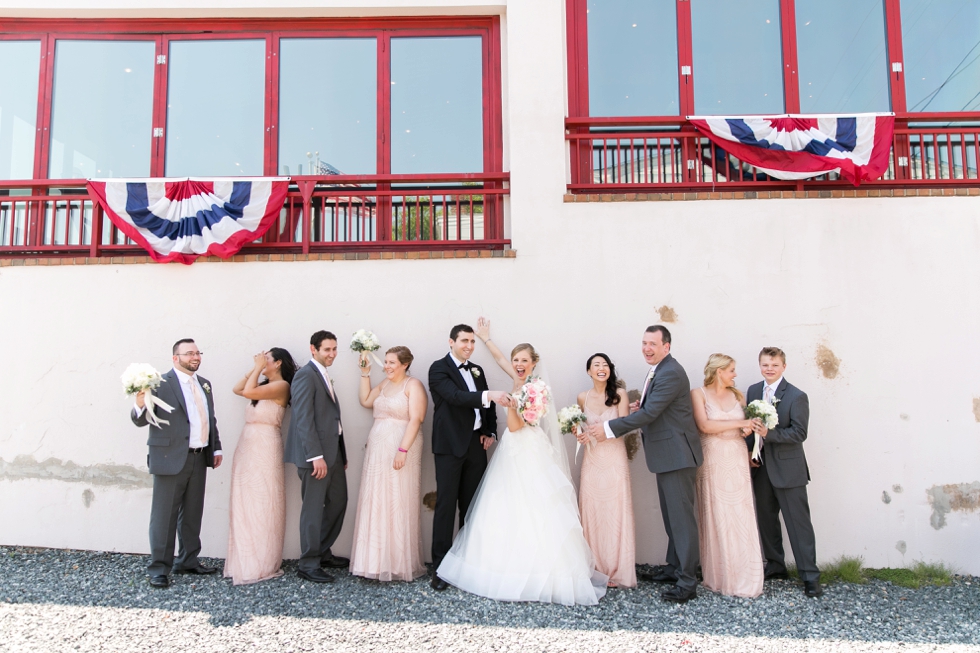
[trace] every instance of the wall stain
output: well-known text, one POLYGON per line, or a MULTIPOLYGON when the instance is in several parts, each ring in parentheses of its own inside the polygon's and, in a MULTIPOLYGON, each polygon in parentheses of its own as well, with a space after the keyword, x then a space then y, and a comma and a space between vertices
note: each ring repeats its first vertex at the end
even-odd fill
POLYGON ((436 491, 431 492, 427 493, 423 496, 422 503, 424 507, 433 512, 436 504, 436 491))
POLYGON ((890 504, 892 500, 891 496, 889 495, 887 491, 883 491, 882 493, 882 497, 881 499, 884 504, 890 504))
POLYGON ((970 483, 936 485, 926 490, 927 498, 933 509, 930 521, 933 528, 938 530, 946 526, 946 516, 950 511, 965 512, 973 512, 980 509, 980 480, 970 483))
POLYGON ((675 323, 678 317, 674 308, 664 305, 656 309, 658 312, 660 317, 660 321, 666 323, 675 323))
POLYGON ((896 544, 895 548, 903 555, 907 552, 907 546, 905 541, 899 540, 896 544))
POLYGON ((899 417, 904 421, 908 421, 909 419, 909 415, 905 413, 901 413, 899 417))
POLYGON ((973 397, 973 412, 976 422, 980 422, 980 397, 973 397))
POLYGON ((904 491, 903 487, 899 484, 896 484, 892 486, 892 488, 893 492, 899 494, 903 492, 904 491))
POLYGON ((71 461, 63 461, 57 458, 48 458, 43 461, 36 460, 33 456, 21 455, 10 462, 0 459, 0 479, 12 481, 29 479, 48 480, 56 480, 68 482, 80 482, 95 486, 107 487, 111 486, 126 489, 153 488, 152 476, 147 472, 129 465, 101 464, 81 466, 71 461))
POLYGON ((816 358, 816 362, 824 377, 830 379, 834 379, 838 374, 841 361, 829 348, 822 344, 817 347, 816 358))
POLYGON ((86 508, 90 507, 91 503, 95 500, 95 495, 91 489, 86 489, 82 494, 82 499, 84 504, 86 508))

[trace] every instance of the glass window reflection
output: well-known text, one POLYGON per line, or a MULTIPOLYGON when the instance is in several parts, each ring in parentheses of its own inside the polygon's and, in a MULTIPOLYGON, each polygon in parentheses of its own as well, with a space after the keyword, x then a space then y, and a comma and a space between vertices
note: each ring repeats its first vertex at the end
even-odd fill
POLYGON ((166 176, 227 176, 263 174, 265 79, 265 40, 203 40, 199 41, 175 41, 170 44, 168 94, 166 176))
POLYGON ((33 177, 40 56, 40 41, 5 41, 0 43, 0 179, 29 179, 33 177))
POLYGON ((784 112, 779 0, 691 0, 695 110, 698 115, 774 114, 784 112))
POLYGON ((391 167, 393 173, 464 172, 479 172, 483 170, 482 37, 437 37, 433 38, 392 38, 391 44, 391 167))
POLYGON ((980 107, 980 4, 975 0, 901 0, 901 12, 907 106, 909 111, 931 112, 977 111, 980 107))
POLYGON ((59 41, 55 53, 49 168, 49 178, 134 177, 149 177, 152 137, 152 116, 155 45, 152 41, 59 41))
POLYGON ((588 48, 589 114, 593 116, 641 116, 679 115, 676 0, 588 0, 588 48))
POLYGON ((377 39, 334 38, 330 39, 283 39, 280 46, 279 141, 279 170, 282 175, 322 174, 375 174, 377 161, 377 39), (314 79, 310 74, 311 69, 317 71, 314 79))
POLYGON ((890 111, 884 8, 882 0, 796 0, 796 20, 801 111, 805 113, 833 113, 883 111, 890 111))

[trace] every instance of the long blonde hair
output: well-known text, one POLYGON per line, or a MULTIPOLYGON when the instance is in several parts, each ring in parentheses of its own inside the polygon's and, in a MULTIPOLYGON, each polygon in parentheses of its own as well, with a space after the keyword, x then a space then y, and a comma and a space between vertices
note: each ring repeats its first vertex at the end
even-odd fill
MULTIPOLYGON (((707 387, 711 385, 715 382, 718 371, 726 368, 736 362, 733 358, 727 355, 719 353, 711 354, 704 368, 704 386, 707 387)), ((740 403, 744 400, 743 394, 734 386, 729 387, 740 403)))

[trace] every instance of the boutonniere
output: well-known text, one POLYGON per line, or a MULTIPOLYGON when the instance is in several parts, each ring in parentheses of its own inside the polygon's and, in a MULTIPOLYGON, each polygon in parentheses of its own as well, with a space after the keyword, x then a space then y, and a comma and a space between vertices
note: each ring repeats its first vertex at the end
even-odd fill
POLYGON ((206 393, 209 394, 211 393, 211 387, 209 383, 205 381, 202 385, 202 386, 206 393))
POLYGON ((482 374, 479 368, 473 367, 471 370, 471 375, 475 378, 479 378, 482 374))
POLYGON ((772 404, 774 406, 775 406, 782 401, 781 400, 780 398, 773 397, 772 404))

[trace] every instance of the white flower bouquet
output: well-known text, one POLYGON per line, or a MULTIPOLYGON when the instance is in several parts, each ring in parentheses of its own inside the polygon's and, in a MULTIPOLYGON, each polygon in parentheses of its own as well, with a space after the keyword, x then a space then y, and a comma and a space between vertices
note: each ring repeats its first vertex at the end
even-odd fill
MULTIPOLYGON (((586 423, 587 417, 578 405, 573 405, 560 410, 557 417, 562 434, 577 434, 580 430, 580 425, 586 423)), ((590 449, 596 443, 590 435, 588 445, 590 449)), ((576 458, 581 448, 581 442, 576 442, 576 458)))
MULTIPOLYGON (((775 406, 768 403, 762 400, 754 400, 747 405, 745 409, 745 414, 746 418, 751 419, 759 418, 768 429, 774 429, 778 424, 778 414, 775 406)), ((752 453, 752 461, 761 462, 760 439, 758 434, 754 432, 754 443, 752 453)))
POLYGON ((551 395, 548 386, 539 378, 530 378, 513 396, 518 405, 517 409, 527 425, 536 426, 540 420, 548 411, 551 401, 551 395))
POLYGON ((144 401, 148 422, 159 429, 161 424, 169 425, 168 421, 160 419, 154 413, 156 407, 171 413, 174 408, 152 394, 152 390, 158 388, 162 382, 162 377, 156 369, 147 364, 133 364, 129 365, 121 377, 125 394, 130 397, 144 391, 144 401))
POLYGON ((380 342, 376 335, 372 332, 364 329, 360 329, 353 334, 350 344, 350 348, 352 352, 360 354, 360 361, 359 363, 362 368, 367 366, 367 356, 371 355, 378 364, 382 366, 382 363, 374 353, 380 349, 380 342))

